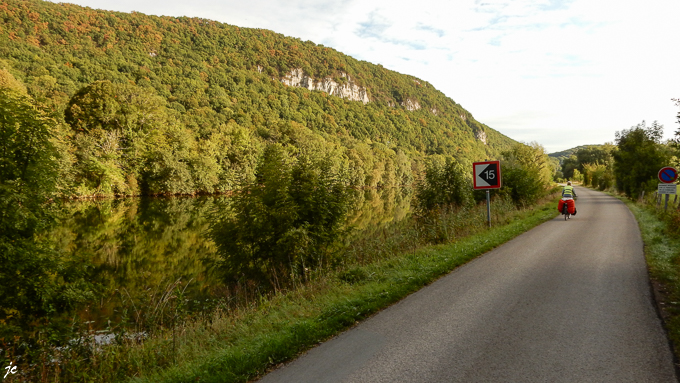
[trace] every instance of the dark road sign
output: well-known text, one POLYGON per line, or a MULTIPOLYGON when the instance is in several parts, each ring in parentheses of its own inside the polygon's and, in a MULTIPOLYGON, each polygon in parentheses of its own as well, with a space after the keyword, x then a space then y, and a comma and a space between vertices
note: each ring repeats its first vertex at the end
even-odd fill
POLYGON ((474 185, 474 189, 486 189, 501 188, 501 182, 500 165, 499 161, 486 161, 484 162, 479 162, 473 163, 474 185))

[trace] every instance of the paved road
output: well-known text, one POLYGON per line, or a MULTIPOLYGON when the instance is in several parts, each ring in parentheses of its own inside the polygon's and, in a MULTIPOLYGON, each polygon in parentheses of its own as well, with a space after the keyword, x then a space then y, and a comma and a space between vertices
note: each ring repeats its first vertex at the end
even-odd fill
POLYGON ((559 217, 542 225, 475 260, 337 337, 317 347, 295 361, 265 376, 260 382, 390 382, 677 382, 668 342, 653 306, 639 232, 633 216, 621 202, 605 195, 578 187, 577 216, 566 222, 559 217))

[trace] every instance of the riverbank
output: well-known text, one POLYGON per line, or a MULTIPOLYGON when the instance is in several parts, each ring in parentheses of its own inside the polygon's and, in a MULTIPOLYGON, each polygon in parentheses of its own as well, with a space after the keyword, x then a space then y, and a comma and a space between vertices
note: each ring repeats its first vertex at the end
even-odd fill
MULTIPOLYGON (((167 368, 147 366, 143 376, 130 380, 136 382, 245 382, 265 373, 268 369, 293 358, 300 353, 428 284, 459 266, 557 215, 554 197, 532 209, 514 212, 505 225, 494 227, 450 244, 431 246, 365 265, 352 267, 330 274, 292 292, 275 295, 249 307, 229 312, 217 312, 209 322, 187 326, 183 330, 184 336, 175 349, 177 362, 167 368)), ((169 333, 166 340, 159 339, 146 344, 130 361, 149 358, 151 352, 172 352, 169 333)))
POLYGON ((486 226, 486 207, 483 203, 474 207, 445 212, 425 224, 414 224, 412 220, 405 220, 366 233, 347 246, 342 267, 322 273, 313 273, 306 284, 299 283, 288 290, 262 295, 256 287, 239 291, 239 302, 231 301, 201 315, 187 315, 183 307, 184 298, 179 289, 174 293, 157 294, 161 299, 136 308, 131 314, 149 316, 141 319, 164 321, 144 337, 130 336, 138 332, 118 327, 114 343, 103 347, 94 343, 95 330, 91 331, 93 342, 88 342, 87 334, 81 338, 83 342, 66 349, 46 349, 46 362, 23 371, 25 381, 85 382, 90 381, 104 382, 127 381, 149 382, 168 381, 248 381, 348 327, 413 292, 473 258, 555 216, 555 200, 549 198, 533 209, 517 209, 508 200, 496 199, 492 205, 493 230, 486 226), (433 238, 446 244, 426 246, 427 238, 433 238), (151 315, 158 310, 164 311, 162 316, 151 315))

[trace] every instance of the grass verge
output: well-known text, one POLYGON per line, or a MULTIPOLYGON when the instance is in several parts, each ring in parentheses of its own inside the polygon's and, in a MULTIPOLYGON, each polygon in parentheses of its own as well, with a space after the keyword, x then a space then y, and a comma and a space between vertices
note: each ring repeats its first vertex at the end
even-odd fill
MULTIPOLYGON (((134 382, 246 382, 264 373, 270 368, 293 358, 310 348, 423 287, 459 266, 556 216, 555 198, 534 208, 523 211, 508 224, 493 228, 449 244, 427 247, 387 259, 330 274, 307 286, 263 300, 256 306, 237 315, 231 313, 216 318, 202 328, 192 330, 203 332, 205 353, 193 353, 191 360, 178 361, 174 367, 156 371, 147 371, 144 377, 132 378, 134 382)), ((200 349, 202 344, 192 346, 200 349)))
POLYGON ((660 218, 660 211, 649 205, 642 205, 621 197, 617 196, 626 203, 638 222, 644 244, 644 251, 659 313, 663 321, 675 355, 676 369, 677 371, 680 358, 680 237, 669 232, 668 222, 660 218))

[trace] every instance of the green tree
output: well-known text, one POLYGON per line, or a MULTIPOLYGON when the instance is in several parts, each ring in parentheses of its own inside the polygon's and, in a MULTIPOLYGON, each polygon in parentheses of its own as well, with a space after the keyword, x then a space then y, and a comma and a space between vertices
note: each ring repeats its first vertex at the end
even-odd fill
POLYGON ((578 170, 579 174, 584 174, 584 164, 598 164, 611 165, 613 161, 611 154, 614 149, 612 144, 607 143, 603 145, 592 145, 580 147, 570 156, 563 161, 562 168, 563 175, 568 179, 574 179, 574 170, 578 170))
POLYGON ((349 194, 333 168, 330 157, 315 162, 307 154, 300 154, 295 158, 290 156, 281 144, 271 144, 266 147, 256 171, 256 180, 245 184, 233 198, 232 215, 227 217, 217 217, 211 226, 211 233, 222 259, 222 266, 228 279, 256 281, 275 288, 283 286, 293 278, 306 278, 310 272, 334 263, 333 254, 334 246, 341 237, 342 224, 349 206, 349 194))
POLYGON ((578 169, 574 169, 573 174, 572 180, 578 182, 583 182, 584 180, 584 176, 578 169))
POLYGON ((140 175, 150 148, 157 149, 156 142, 150 142, 149 135, 157 129, 165 128, 168 124, 168 118, 164 100, 156 95, 153 90, 129 84, 115 84, 109 81, 97 81, 82 88, 71 99, 65 113, 65 120, 75 131, 72 140, 77 161, 75 168, 75 185, 80 194, 127 195, 139 194, 140 175))
POLYGON ((418 185, 416 193, 416 200, 417 208, 422 214, 439 208, 451 206, 468 206, 473 203, 472 185, 469 173, 457 160, 451 157, 446 158, 436 155, 430 158, 426 166, 425 176, 423 181, 418 185))
POLYGON ((573 179, 574 175, 574 170, 578 170, 579 166, 577 155, 573 154, 567 158, 563 160, 562 167, 562 173, 564 177, 568 180, 573 179))
POLYGON ((617 149, 613 144, 603 144, 605 145, 590 146, 586 148, 582 149, 577 152, 577 156, 579 160, 579 165, 584 183, 602 190, 612 187, 614 183, 613 165, 614 161, 612 153, 617 149))
POLYGON ((2 88, 16 91, 23 94, 26 94, 26 87, 19 81, 8 71, 5 69, 0 69, 0 88, 2 88))
POLYGON ((510 150, 503 152, 504 159, 501 163, 501 171, 502 183, 501 194, 509 195, 515 203, 520 206, 524 206, 534 204, 540 198, 545 195, 553 178, 554 169, 543 147, 536 143, 529 145, 519 143, 510 150))
POLYGON ((637 197, 642 190, 650 191, 656 189, 658 171, 668 163, 669 155, 661 143, 663 135, 663 126, 654 121, 648 128, 644 121, 636 126, 615 133, 618 150, 613 152, 614 164, 613 170, 617 189, 631 198, 637 197))
POLYGON ((77 271, 62 261, 49 244, 37 239, 37 233, 53 224, 54 218, 52 199, 56 196, 56 182, 58 174, 56 157, 57 153, 52 143, 55 121, 36 108, 31 98, 17 90, 0 87, 0 261, 3 266, 0 270, 0 336, 9 339, 26 331, 36 319, 60 312, 88 294, 77 271))
POLYGON ((612 164, 605 164, 596 163, 592 164, 583 164, 584 172, 583 176, 585 184, 598 188, 600 190, 605 190, 613 186, 614 180, 612 164))

